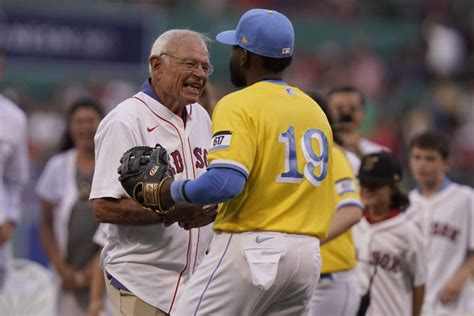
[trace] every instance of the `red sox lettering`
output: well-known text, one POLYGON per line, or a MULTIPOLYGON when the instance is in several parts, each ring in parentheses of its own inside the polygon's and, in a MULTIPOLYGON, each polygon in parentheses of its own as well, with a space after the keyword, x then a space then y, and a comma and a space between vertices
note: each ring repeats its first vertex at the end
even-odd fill
POLYGON ((457 228, 445 223, 439 222, 433 222, 431 225, 431 235, 434 235, 443 237, 447 238, 453 242, 456 242, 458 236, 460 232, 457 228))
POLYGON ((208 151, 206 149, 202 150, 204 149, 198 147, 194 148, 193 153, 195 157, 196 161, 195 163, 195 167, 199 169, 203 169, 207 168, 208 165, 207 158, 208 151))
POLYGON ((370 261, 369 263, 373 265, 377 265, 386 270, 390 272, 397 273, 399 270, 400 263, 400 259, 396 257, 386 253, 383 253, 379 251, 372 251, 370 257, 370 261))
MULTIPOLYGON (((206 149, 203 150, 203 149, 199 147, 195 147, 193 150, 193 161, 195 161, 195 168, 200 169, 206 169, 208 164, 207 161, 207 155, 208 153, 206 149)), ((175 172, 175 174, 183 173, 184 169, 184 162, 182 153, 178 150, 176 150, 170 153, 171 161, 173 165, 173 169, 175 172)))

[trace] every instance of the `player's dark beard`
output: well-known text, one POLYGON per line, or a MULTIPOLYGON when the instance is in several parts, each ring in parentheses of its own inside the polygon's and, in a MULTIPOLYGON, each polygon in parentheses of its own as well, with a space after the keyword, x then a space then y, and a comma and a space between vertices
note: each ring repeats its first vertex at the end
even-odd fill
POLYGON ((232 58, 229 62, 229 66, 231 83, 236 87, 239 88, 247 86, 247 84, 244 76, 241 71, 239 65, 232 58))

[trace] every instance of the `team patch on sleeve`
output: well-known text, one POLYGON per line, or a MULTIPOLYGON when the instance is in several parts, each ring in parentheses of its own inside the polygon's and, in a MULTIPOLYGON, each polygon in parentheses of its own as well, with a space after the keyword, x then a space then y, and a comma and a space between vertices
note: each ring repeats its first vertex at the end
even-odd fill
POLYGON ((342 195, 349 192, 356 192, 356 188, 354 182, 351 178, 345 178, 336 182, 335 185, 336 190, 340 196, 341 195, 342 195))
POLYGON ((232 136, 232 132, 230 131, 219 131, 214 134, 211 140, 209 151, 226 149, 229 148, 231 141, 232 136))

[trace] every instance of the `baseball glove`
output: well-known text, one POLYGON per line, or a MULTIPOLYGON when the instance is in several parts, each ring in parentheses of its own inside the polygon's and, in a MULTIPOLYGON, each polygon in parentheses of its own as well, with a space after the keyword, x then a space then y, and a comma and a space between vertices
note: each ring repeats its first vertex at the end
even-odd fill
POLYGON ((134 147, 125 152, 120 161, 121 165, 118 169, 120 183, 129 195, 143 206, 163 215, 172 210, 163 210, 161 206, 159 193, 161 186, 166 179, 173 179, 174 173, 169 161, 168 155, 166 151, 161 145, 157 144, 155 148, 144 146, 134 147))

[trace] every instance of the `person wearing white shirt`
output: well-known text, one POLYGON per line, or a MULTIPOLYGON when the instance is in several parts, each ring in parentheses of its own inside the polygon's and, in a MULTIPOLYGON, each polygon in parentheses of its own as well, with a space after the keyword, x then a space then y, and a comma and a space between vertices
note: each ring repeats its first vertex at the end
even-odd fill
MULTIPOLYGON (((174 179, 194 179, 206 172, 208 147, 211 141, 211 122, 208 113, 197 102, 213 69, 210 63, 207 45, 208 39, 202 34, 189 30, 169 30, 159 36, 152 47, 149 59, 150 78, 143 83, 139 92, 117 105, 101 122, 95 137, 96 166, 90 198, 93 202, 95 216, 103 225, 106 241, 101 254, 101 265, 104 269, 107 292, 116 315, 167 315, 173 312, 184 286, 203 259, 213 235, 210 224, 215 218, 208 216, 206 226, 185 231, 177 223, 169 222, 169 215, 165 219, 157 213, 144 208, 128 196, 118 180, 117 170, 120 165, 120 159, 126 151, 133 147, 140 146, 154 147, 158 143, 166 149, 175 173, 174 179)), ((171 216, 181 213, 186 217, 192 214, 205 217, 201 206, 177 205, 171 216)))
POLYGON ((423 308, 423 315, 472 315, 474 311, 473 287, 474 283, 471 276, 474 271, 474 190, 469 186, 458 184, 448 179, 446 174, 450 165, 449 139, 443 134, 433 131, 426 131, 416 135, 410 140, 409 161, 410 169, 417 183, 418 187, 411 191, 409 195, 411 206, 407 211, 407 215, 412 218, 421 230, 428 259, 427 266, 426 299, 423 308))
POLYGON ((350 162, 353 168, 357 173, 360 163, 360 158, 365 155, 382 151, 390 151, 388 148, 375 143, 365 138, 360 134, 359 129, 363 122, 365 117, 364 104, 365 106, 365 99, 362 93, 354 87, 348 86, 333 88, 328 94, 327 99, 329 110, 334 121, 334 128, 338 135, 342 143, 343 148, 355 154, 357 157, 349 156, 350 162))
MULTIPOLYGON (((10 241, 15 225, 19 222, 21 214, 21 194, 23 186, 27 183, 29 176, 28 149, 27 147, 28 141, 27 118, 25 114, 19 107, 6 97, 0 94, 0 292, 7 277, 8 266, 12 255, 10 241)), ((0 47, 0 78, 3 72, 3 52, 0 47)))
POLYGON ((93 259, 99 255, 99 247, 93 243, 92 239, 98 225, 92 213, 92 205, 88 198, 90 191, 94 166, 94 145, 93 138, 98 125, 103 115, 101 106, 92 99, 78 99, 69 110, 67 120, 67 130, 64 136, 61 152, 53 156, 46 165, 37 183, 36 191, 42 203, 42 213, 40 229, 40 240, 52 265, 53 274, 58 287, 58 315, 69 315, 73 316, 86 315, 89 303, 88 291, 94 266, 98 262, 93 259))

